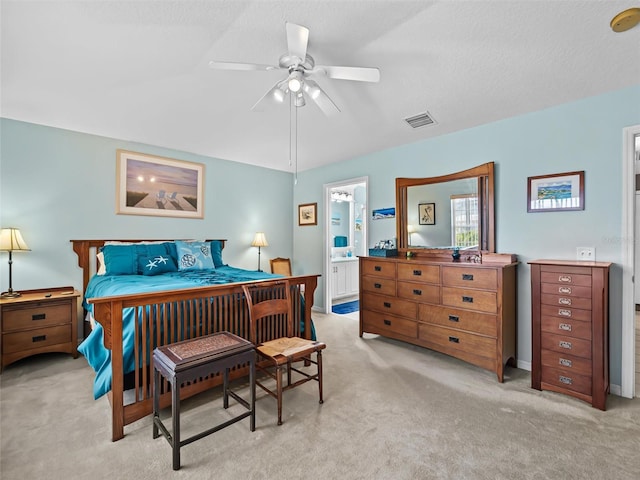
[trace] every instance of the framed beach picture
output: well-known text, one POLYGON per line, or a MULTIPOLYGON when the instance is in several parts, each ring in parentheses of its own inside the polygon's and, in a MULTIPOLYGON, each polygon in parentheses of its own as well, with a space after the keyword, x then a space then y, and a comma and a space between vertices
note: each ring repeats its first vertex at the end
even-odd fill
POLYGON ((204 165, 200 164, 122 150, 117 150, 116 199, 116 214, 123 214, 193 218, 204 218, 204 165))
POLYGON ((584 210, 585 206, 584 185, 584 171, 571 172, 538 176, 528 177, 527 198, 527 212, 543 212, 584 210))
POLYGON ((317 225, 317 203, 312 203, 308 204, 302 204, 298 206, 298 222, 299 226, 306 226, 317 225))

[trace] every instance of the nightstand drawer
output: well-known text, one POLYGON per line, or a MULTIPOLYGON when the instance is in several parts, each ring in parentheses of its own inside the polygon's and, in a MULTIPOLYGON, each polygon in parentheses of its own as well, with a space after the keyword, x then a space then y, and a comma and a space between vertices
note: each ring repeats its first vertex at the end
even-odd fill
POLYGON ((6 308, 3 311, 2 328, 4 332, 33 328, 37 328, 64 323, 71 323, 71 316, 72 314, 70 301, 65 300, 55 304, 50 302, 45 304, 32 306, 25 308, 10 309, 6 308))
POLYGON ((15 352, 71 342, 71 322, 67 325, 63 325, 5 334, 2 338, 2 348, 3 354, 13 353, 15 352))

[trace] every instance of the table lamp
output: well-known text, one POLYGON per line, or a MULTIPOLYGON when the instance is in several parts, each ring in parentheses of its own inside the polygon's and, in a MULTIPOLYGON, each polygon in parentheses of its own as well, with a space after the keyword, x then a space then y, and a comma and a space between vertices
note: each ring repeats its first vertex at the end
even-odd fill
POLYGON ((12 285, 12 252, 17 251, 30 251, 20 232, 20 230, 16 228, 2 228, 0 231, 0 251, 9 251, 9 258, 8 262, 9 266, 9 290, 0 294, 0 298, 13 298, 21 296, 21 294, 13 290, 12 285))
POLYGON ((251 246, 258 247, 258 270, 256 271, 262 272, 261 267, 260 259, 261 251, 261 247, 265 247, 268 246, 268 242, 267 242, 265 234, 262 232, 256 232, 255 236, 251 245, 251 246))

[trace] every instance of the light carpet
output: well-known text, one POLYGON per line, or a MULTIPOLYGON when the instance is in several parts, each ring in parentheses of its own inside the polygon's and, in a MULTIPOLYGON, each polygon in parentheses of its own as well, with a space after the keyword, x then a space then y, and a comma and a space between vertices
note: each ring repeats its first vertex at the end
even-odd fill
MULTIPOLYGON (((319 338, 328 344, 324 354, 325 403, 319 406, 315 382, 285 393, 282 427, 276 426, 275 400, 259 392, 256 432, 250 432, 247 419, 182 448, 182 470, 172 472, 170 447, 164 438, 152 439, 151 420, 147 417, 125 428, 125 439, 111 443, 108 399, 92 400, 92 372, 82 357, 75 360, 64 354, 39 355, 7 367, 0 378, 0 477, 4 479, 120 479, 155 480, 161 478, 215 479, 505 479, 637 479, 640 475, 640 401, 610 396, 606 413, 572 397, 530 389, 530 372, 507 367, 505 382, 501 385, 492 373, 435 352, 368 334, 359 339, 357 315, 325 315, 313 312, 319 338)), ((237 404, 226 413, 222 407, 218 388, 182 403, 183 438, 237 413, 237 404)), ((162 418, 170 418, 167 409, 162 418)))

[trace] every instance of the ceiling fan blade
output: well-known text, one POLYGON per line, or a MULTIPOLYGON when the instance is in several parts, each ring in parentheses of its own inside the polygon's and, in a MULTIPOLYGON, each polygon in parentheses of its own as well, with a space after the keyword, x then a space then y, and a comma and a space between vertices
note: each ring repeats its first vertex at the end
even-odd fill
POLYGON ((347 80, 369 82, 379 82, 380 78, 380 73, 378 68, 366 67, 327 66, 320 65, 316 65, 311 73, 316 73, 318 72, 326 74, 330 78, 347 80))
POLYGON ((286 83, 286 79, 278 82, 259 99, 251 108, 252 111, 263 111, 262 107, 270 101, 274 103, 283 103, 286 97, 285 93, 286 83))
POLYGON ((300 62, 304 62, 306 57, 308 43, 309 31, 306 27, 292 23, 286 22, 287 43, 289 55, 299 58, 300 62))
POLYGON ((337 113, 340 113, 340 110, 325 92, 321 88, 316 82, 310 79, 306 79, 305 82, 304 91, 311 100, 315 102, 318 107, 322 110, 325 115, 330 116, 337 113))
POLYGON ((252 71, 266 71, 279 69, 280 68, 272 65, 253 64, 234 62, 226 62, 210 61, 209 64, 210 68, 225 70, 252 71))

